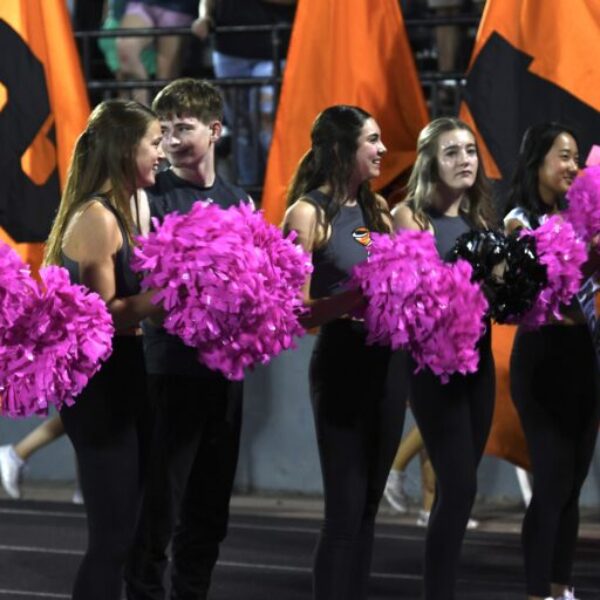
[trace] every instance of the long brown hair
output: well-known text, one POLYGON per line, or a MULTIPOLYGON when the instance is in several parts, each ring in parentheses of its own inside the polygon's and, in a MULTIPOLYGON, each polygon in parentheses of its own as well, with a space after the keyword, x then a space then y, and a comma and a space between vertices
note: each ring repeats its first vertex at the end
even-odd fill
MULTIPOLYGON (((311 148, 300 161, 288 190, 287 199, 288 207, 307 193, 326 184, 331 187, 331 200, 323 211, 318 211, 319 225, 326 229, 347 199, 348 187, 355 165, 358 140, 365 122, 372 117, 369 113, 358 107, 347 105, 334 105, 321 112, 314 121, 311 132, 311 148)), ((385 218, 388 212, 380 206, 367 180, 360 184, 357 194, 357 200, 362 209, 369 228, 375 231, 389 231, 389 225, 385 218)))
POLYGON ((90 116, 86 128, 78 138, 74 148, 60 205, 47 241, 44 264, 62 264, 62 247, 64 235, 70 220, 79 208, 102 189, 108 183, 110 187, 102 193, 114 208, 125 226, 130 241, 134 232, 134 224, 131 216, 130 198, 136 189, 136 152, 139 144, 156 116, 154 112, 138 102, 117 99, 104 101, 96 107, 90 116))
MULTIPOLYGON (((442 117, 432 121, 421 130, 417 143, 417 157, 407 185, 407 195, 405 202, 413 211, 415 220, 423 229, 427 229, 429 225, 427 211, 432 205, 439 180, 437 160, 438 143, 440 136, 444 133, 455 130, 465 130, 471 133, 475 139, 472 129, 463 121, 454 117, 442 117)), ((495 225, 496 220, 492 204, 489 181, 486 176, 482 163, 480 159, 474 184, 467 190, 465 195, 466 199, 459 209, 474 227, 481 228, 487 228, 495 225)))

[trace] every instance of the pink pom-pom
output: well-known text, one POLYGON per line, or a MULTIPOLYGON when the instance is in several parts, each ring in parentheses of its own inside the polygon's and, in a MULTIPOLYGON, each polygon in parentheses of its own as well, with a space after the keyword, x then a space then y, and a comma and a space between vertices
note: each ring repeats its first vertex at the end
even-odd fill
POLYGON ((600 146, 596 145, 593 145, 586 159, 586 166, 593 166, 600 165, 600 146))
POLYGON ((406 346, 410 338, 410 328, 424 321, 422 326, 427 328, 430 320, 428 298, 421 296, 421 285, 432 265, 441 264, 432 234, 413 231, 405 231, 394 236, 372 233, 368 260, 354 267, 353 276, 354 284, 359 286, 368 303, 363 315, 368 333, 367 343, 372 344, 390 345, 394 349, 406 346))
POLYGON ((600 234, 600 165, 585 168, 581 174, 577 177, 567 192, 567 197, 569 205, 563 216, 572 224, 577 235, 587 243, 591 243, 594 237, 600 234))
POLYGON ((0 242, 0 332, 8 330, 23 313, 23 300, 36 289, 35 281, 32 279, 28 265, 24 263, 16 252, 7 244, 0 242))
POLYGON ((100 362, 107 359, 112 350, 112 338, 114 331, 111 317, 102 299, 82 286, 70 284, 67 270, 59 267, 47 267, 39 270, 43 285, 34 289, 29 295, 22 299, 23 309, 21 316, 14 322, 11 328, 0 333, 0 376, 3 414, 10 417, 22 417, 47 414, 50 404, 59 409, 65 404, 71 405, 90 379, 100 369, 100 362))
POLYGON ((561 319, 560 309, 562 305, 568 305, 580 288, 582 277, 581 268, 587 258, 587 253, 585 245, 577 236, 572 225, 559 216, 553 216, 548 219, 538 228, 532 231, 524 230, 520 235, 529 235, 535 238, 537 252, 540 262, 546 266, 547 272, 548 284, 539 294, 533 307, 520 319, 520 324, 527 329, 537 328, 549 322, 553 319, 561 319))
POLYGON ((476 372, 479 362, 479 350, 475 347, 485 330, 484 318, 488 308, 488 303, 478 283, 471 282, 472 267, 466 260, 460 260, 452 264, 444 263, 423 283, 428 286, 429 294, 436 304, 431 313, 433 320, 429 329, 415 329, 413 342, 410 346, 411 353, 420 368, 429 367, 446 384, 451 374, 458 373, 464 374, 476 372))
POLYGON ((467 373, 476 370, 478 362, 478 351, 474 348, 484 330, 483 317, 487 309, 487 302, 478 284, 471 283, 471 268, 464 260, 454 264, 444 263, 439 256, 432 235, 428 232, 404 231, 394 236, 373 234, 368 259, 354 268, 354 283, 359 285, 368 302, 364 317, 368 333, 367 342, 389 345, 393 348, 408 348, 421 369, 428 365, 445 383, 453 372, 467 373))
POLYGON ((294 337, 306 333, 297 320, 304 310, 301 289, 311 268, 310 259, 300 246, 293 244, 294 235, 284 239, 280 230, 266 222, 262 216, 244 204, 224 210, 213 204, 198 201, 186 215, 168 214, 161 225, 154 220, 155 232, 139 240, 132 268, 145 272, 142 287, 156 289, 155 303, 161 302, 168 315, 163 325, 169 333, 179 336, 185 344, 197 349, 200 362, 234 380, 243 378, 245 368, 266 362, 284 350, 294 346, 294 337))

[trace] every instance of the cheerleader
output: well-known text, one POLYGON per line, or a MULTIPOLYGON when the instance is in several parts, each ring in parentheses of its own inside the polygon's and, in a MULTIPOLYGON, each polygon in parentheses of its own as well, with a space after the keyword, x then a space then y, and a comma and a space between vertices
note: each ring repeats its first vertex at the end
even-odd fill
POLYGON ((365 600, 371 561, 375 516, 402 430, 405 410, 404 353, 393 353, 393 377, 387 379, 391 353, 388 347, 366 346, 366 332, 362 322, 348 316, 364 302, 359 291, 345 291, 346 280, 354 265, 366 259, 370 231, 391 232, 392 223, 385 200, 370 190, 369 181, 380 174, 381 161, 386 151, 377 122, 359 107, 339 105, 327 108, 317 118, 311 131, 312 146, 300 162, 288 195, 289 206, 284 223, 285 230, 297 232, 300 244, 311 254, 314 270, 305 287, 305 301, 310 310, 305 326, 321 325, 310 364, 310 389, 324 486, 325 516, 314 559, 314 600, 365 600))
MULTIPOLYGON (((522 535, 528 600, 575 600, 572 588, 572 567, 579 525, 579 495, 593 456, 599 422, 598 366, 590 333, 576 300, 562 310, 562 319, 532 331, 517 330, 510 363, 511 394, 521 420, 530 455, 533 475, 533 494, 523 522, 522 535)), ((574 132, 560 124, 551 122, 530 127, 524 135, 509 197, 511 209, 504 219, 507 231, 538 228, 549 215, 558 214, 565 205, 565 195, 578 172, 578 145, 574 132)))
MULTIPOLYGON (((417 364, 409 358, 411 407, 437 478, 434 503, 431 510, 426 537, 424 575, 424 600, 454 600, 455 584, 461 546, 477 490, 477 471, 491 426, 495 389, 494 366, 491 350, 491 333, 489 325, 479 343, 479 366, 476 372, 468 375, 454 374, 445 385, 429 368, 414 374, 417 364)), ((479 161, 478 150, 473 133, 465 123, 455 118, 439 118, 428 124, 419 134, 416 161, 408 183, 407 199, 394 210, 394 225, 397 230, 408 229, 433 233, 439 254, 445 259, 460 235, 473 230, 483 230, 493 225, 494 219, 486 178, 479 161)))
POLYGON ((152 292, 141 293, 138 279, 128 266, 132 253, 132 239, 137 230, 130 208, 130 198, 137 200, 136 189, 153 184, 162 157, 160 124, 154 112, 134 101, 109 100, 98 105, 91 114, 86 128, 77 140, 60 206, 47 243, 45 263, 65 266, 73 283, 81 283, 97 293, 105 300, 116 330, 111 357, 90 381, 73 406, 63 408, 60 414, 66 431, 75 449, 88 526, 88 547, 78 571, 73 590, 73 600, 120 600, 125 559, 132 546, 142 491, 145 451, 149 430, 147 415, 148 406, 140 321, 147 316, 158 316, 159 310, 151 301, 152 292))

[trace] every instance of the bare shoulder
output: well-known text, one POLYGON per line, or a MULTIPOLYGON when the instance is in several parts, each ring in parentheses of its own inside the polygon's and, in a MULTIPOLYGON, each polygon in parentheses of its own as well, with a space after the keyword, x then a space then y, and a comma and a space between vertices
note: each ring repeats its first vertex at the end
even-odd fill
POLYGON ((317 227, 319 220, 318 207, 310 201, 301 197, 289 207, 286 212, 283 223, 283 227, 285 234, 294 231, 297 233, 300 244, 308 251, 312 251, 316 244, 322 236, 317 236, 317 227))
POLYGON ((416 219, 413 211, 406 203, 402 202, 394 207, 392 210, 392 215, 394 230, 404 229, 422 231, 423 229, 416 219))
POLYGON ((314 227, 318 219, 318 208, 314 203, 303 198, 300 198, 289 207, 285 213, 284 222, 288 227, 293 229, 297 226, 303 227, 310 226, 314 227))
POLYGON ((74 259, 82 260, 99 256, 113 255, 121 246, 123 242, 121 231, 116 216, 99 201, 91 200, 74 215, 67 229, 64 242, 65 252, 74 259))

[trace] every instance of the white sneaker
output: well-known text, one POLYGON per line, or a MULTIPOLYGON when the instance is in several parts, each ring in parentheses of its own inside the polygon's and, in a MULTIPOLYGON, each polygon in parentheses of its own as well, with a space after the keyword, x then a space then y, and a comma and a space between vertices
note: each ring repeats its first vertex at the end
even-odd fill
POLYGON ((81 490, 78 486, 74 491, 73 495, 72 496, 72 503, 78 505, 82 505, 84 502, 81 490))
POLYGON ((575 597, 574 593, 574 589, 567 589, 563 594, 555 599, 556 600, 579 600, 575 597))
POLYGON ((418 515, 416 522, 416 525, 420 527, 427 527, 428 525, 429 520, 430 516, 430 512, 420 509, 418 515))
POLYGON ((21 494, 19 486, 23 468, 25 463, 16 453, 12 445, 0 446, 0 473, 2 485, 7 494, 14 499, 20 498, 21 494))
MULTIPOLYGON (((430 515, 430 511, 420 510, 417 518, 416 525, 422 527, 427 527, 429 521, 430 515)), ((470 530, 476 529, 479 525, 479 521, 470 518, 467 523, 467 529, 470 530)))
POLYGON ((403 514, 408 513, 407 498, 404 489, 404 482, 406 477, 406 473, 395 469, 391 469, 387 479, 386 485, 384 491, 384 496, 392 508, 397 512, 403 514))

